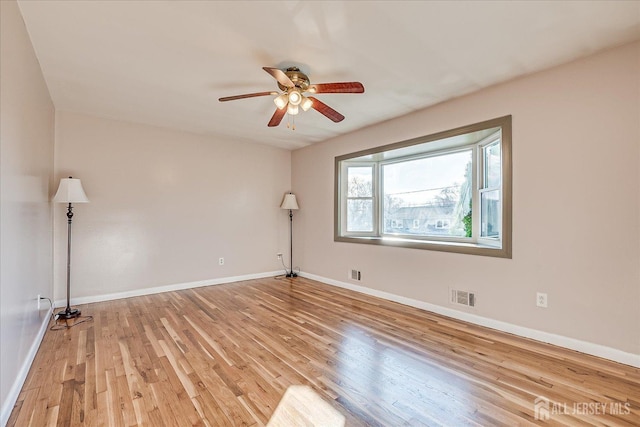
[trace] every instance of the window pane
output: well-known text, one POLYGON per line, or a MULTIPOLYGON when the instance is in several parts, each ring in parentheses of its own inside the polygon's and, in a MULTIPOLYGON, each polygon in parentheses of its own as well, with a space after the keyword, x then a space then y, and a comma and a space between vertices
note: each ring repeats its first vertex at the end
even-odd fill
POLYGON ((366 167, 349 167, 347 171, 348 179, 348 188, 347 192, 348 197, 372 197, 372 187, 373 169, 370 165, 366 167))
POLYGON ((488 146, 484 147, 484 169, 485 173, 484 180, 484 184, 483 188, 499 188, 501 180, 501 151, 499 142, 497 142, 488 146))
POLYGON ((468 237, 464 219, 471 209, 472 169, 472 151, 465 151, 383 165, 384 208, 383 229, 385 233, 433 236, 445 236, 468 237))
POLYGON ((481 192, 481 237, 500 237, 500 224, 499 220, 500 216, 500 203, 499 190, 492 190, 492 191, 481 192))
POLYGON ((347 232, 373 232, 373 201, 370 199, 349 199, 347 202, 347 232))

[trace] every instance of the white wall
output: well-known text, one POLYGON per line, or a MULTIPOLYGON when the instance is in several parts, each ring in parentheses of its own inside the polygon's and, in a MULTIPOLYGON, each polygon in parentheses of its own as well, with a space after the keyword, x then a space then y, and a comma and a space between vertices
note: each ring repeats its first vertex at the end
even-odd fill
POLYGON ((39 333, 43 324, 47 319, 47 309, 37 311, 36 295, 52 297, 52 241, 50 193, 53 189, 54 108, 26 31, 17 4, 13 1, 0 1, 0 241, 0 401, 2 406, 0 425, 6 421, 36 349, 32 346, 39 343, 39 333))
POLYGON ((458 309, 448 304, 448 287, 477 291, 477 308, 467 310, 479 316, 640 355, 640 91, 640 45, 635 43, 503 84, 322 143, 293 151, 293 187, 302 205, 295 222, 295 253, 303 271, 331 280, 349 283, 346 272, 351 268, 362 270, 362 286, 439 306, 458 309), (333 242, 334 156, 454 128, 509 114, 513 115, 513 260, 421 250, 333 242), (549 307, 545 309, 535 307, 536 291, 548 292, 549 307))
MULTIPOLYGON (((245 143, 67 112, 57 111, 56 119, 55 179, 70 176, 80 179, 91 203, 74 205, 71 298, 92 297, 200 281, 277 271, 282 266, 276 258, 276 252, 288 253, 287 214, 278 207, 285 192, 291 189, 291 152, 263 145, 245 143), (225 257, 225 266, 217 265, 220 257, 225 257)), ((54 208, 54 230, 55 245, 54 280, 57 300, 64 299, 66 290, 66 207, 62 203, 54 208)))

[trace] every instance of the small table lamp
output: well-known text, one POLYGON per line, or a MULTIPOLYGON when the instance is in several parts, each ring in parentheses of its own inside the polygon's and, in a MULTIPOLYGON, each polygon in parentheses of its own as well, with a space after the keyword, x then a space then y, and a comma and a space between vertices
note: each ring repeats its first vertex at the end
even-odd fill
POLYGON ((286 277, 297 277, 297 274, 293 270, 292 253, 293 255, 292 244, 293 239, 292 234, 292 223, 293 215, 292 211, 299 209, 297 202, 296 197, 293 193, 288 193, 290 194, 286 194, 281 205, 282 209, 289 209, 290 225, 290 270, 286 272, 286 277))
POLYGON ((70 177, 61 180, 57 191, 53 199, 54 202, 63 203, 68 203, 67 217, 68 221, 67 263, 67 302, 66 309, 57 313, 57 319, 70 319, 79 317, 81 313, 78 309, 70 309, 70 276, 71 254, 71 229, 73 213, 72 203, 88 203, 89 201, 82 187, 80 179, 74 179, 70 177))

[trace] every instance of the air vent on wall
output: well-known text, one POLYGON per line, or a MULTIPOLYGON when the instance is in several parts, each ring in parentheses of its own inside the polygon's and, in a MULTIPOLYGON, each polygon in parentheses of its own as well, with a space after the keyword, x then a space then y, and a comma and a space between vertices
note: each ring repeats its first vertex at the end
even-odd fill
POLYGON ((361 273, 360 271, 355 269, 351 269, 350 272, 350 276, 349 276, 351 280, 360 281, 361 279, 361 273))
POLYGON ((475 307, 475 294, 471 292, 467 291, 457 290, 452 289, 450 299, 452 304, 462 305, 471 307, 475 307))

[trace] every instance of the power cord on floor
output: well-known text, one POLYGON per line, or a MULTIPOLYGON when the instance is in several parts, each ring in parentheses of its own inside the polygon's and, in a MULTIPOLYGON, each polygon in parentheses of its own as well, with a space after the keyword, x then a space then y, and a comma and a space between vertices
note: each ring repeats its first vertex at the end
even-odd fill
MULTIPOLYGON (((288 278, 287 277, 288 272, 289 274, 289 270, 288 268, 285 264, 283 258, 281 258, 282 265, 285 271, 285 273, 281 275, 278 275, 273 278, 278 279, 288 278)), ((296 275, 299 276, 301 270, 299 266, 297 266, 296 269, 297 270, 296 275)))
POLYGON ((40 296, 40 300, 45 300, 49 301, 51 310, 51 321, 55 322, 50 328, 50 330, 54 331, 68 329, 79 324, 84 323, 88 321, 92 321, 94 316, 79 316, 77 321, 75 321, 71 324, 69 324, 69 319, 65 319, 65 325, 57 323, 63 319, 56 319, 56 314, 54 314, 53 305, 52 300, 49 298, 40 296))
POLYGON ((82 316, 82 315, 76 318, 76 322, 75 320, 72 324, 68 324, 70 319, 64 319, 65 323, 66 324, 59 324, 60 319, 57 319, 55 324, 51 326, 50 330, 52 331, 65 330, 83 323, 93 320, 93 316, 82 316))

